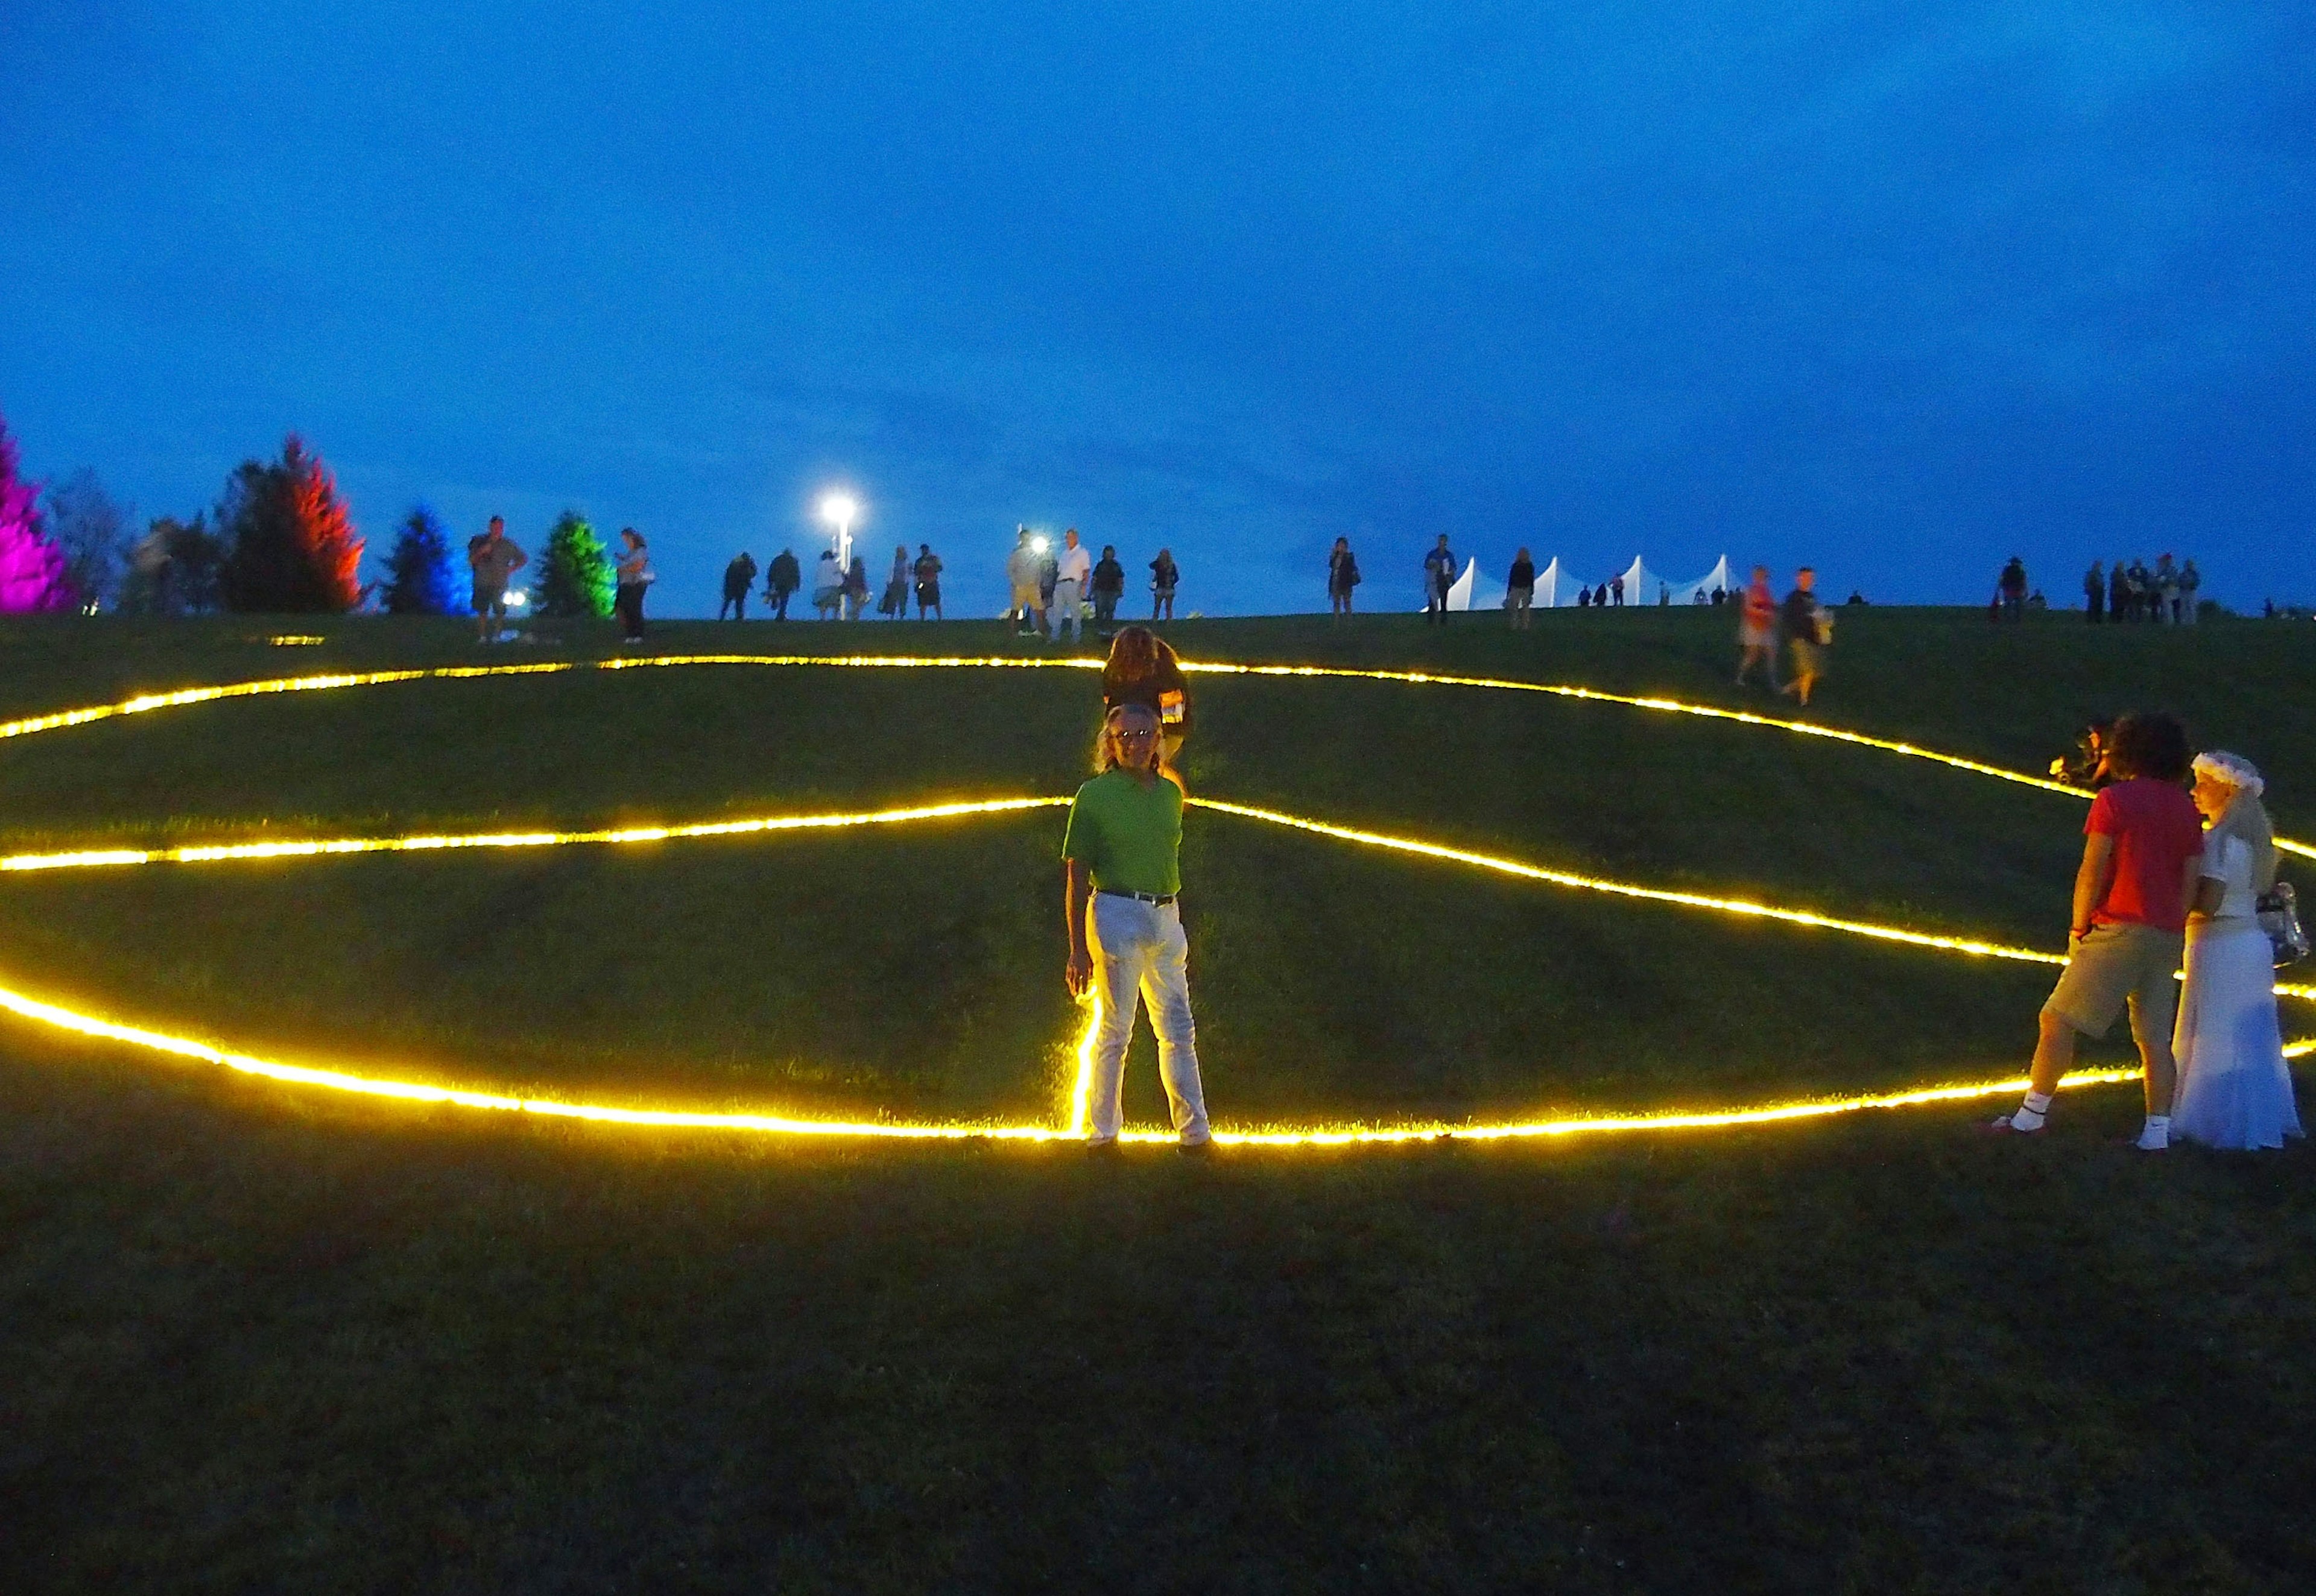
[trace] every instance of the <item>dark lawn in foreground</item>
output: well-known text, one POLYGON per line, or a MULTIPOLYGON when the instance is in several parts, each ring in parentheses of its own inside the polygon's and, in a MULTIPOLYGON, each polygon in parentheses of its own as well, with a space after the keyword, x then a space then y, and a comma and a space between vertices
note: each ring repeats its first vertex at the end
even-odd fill
POLYGON ((298 1098, 34 1042, 12 1029, 0 1084, 0 1585, 24 1591, 1815 1590, 2294 1591, 2316 1576, 2310 1338, 2316 1331, 2310 1157, 2138 1158, 2114 1144, 2137 1111, 2113 1093, 2076 1098, 2040 1144, 1989 1143, 1951 1110, 1752 1133, 1328 1157, 1225 1154, 1200 1166, 1157 1151, 1101 1166, 1064 1151, 863 1149, 548 1130, 298 1098))

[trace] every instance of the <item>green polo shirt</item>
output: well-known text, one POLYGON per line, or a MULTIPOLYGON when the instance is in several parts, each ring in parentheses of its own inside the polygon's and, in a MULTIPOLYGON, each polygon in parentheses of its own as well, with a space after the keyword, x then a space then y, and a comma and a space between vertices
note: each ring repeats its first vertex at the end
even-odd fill
POLYGON ((1179 851, 1181 835, 1182 794, 1173 782, 1161 777, 1146 787, 1125 769, 1113 769, 1084 784, 1073 801, 1062 850, 1063 858, 1087 864, 1096 888, 1168 896, 1180 892, 1179 851))

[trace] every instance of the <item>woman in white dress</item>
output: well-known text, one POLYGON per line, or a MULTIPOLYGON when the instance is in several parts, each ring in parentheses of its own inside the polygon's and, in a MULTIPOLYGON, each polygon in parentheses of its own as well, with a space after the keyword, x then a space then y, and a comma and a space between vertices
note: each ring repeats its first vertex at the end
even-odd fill
POLYGON ((2200 880, 2187 927, 2186 974, 2173 1042, 2179 1074, 2170 1134, 2222 1149, 2273 1148, 2303 1133, 2279 1030, 2270 942, 2255 918, 2255 898, 2274 885, 2277 864, 2272 829, 2260 798, 2265 785, 2254 767, 2236 755, 2213 751, 2196 758, 2193 798, 2207 821, 2200 880))

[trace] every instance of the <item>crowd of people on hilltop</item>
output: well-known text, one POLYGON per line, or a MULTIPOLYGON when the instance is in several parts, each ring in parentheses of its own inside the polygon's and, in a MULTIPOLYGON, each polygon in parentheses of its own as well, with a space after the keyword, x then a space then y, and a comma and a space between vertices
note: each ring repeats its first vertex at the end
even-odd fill
MULTIPOLYGON (((1020 524, 1002 569, 1010 597, 1005 616, 1020 635, 1058 641, 1085 641, 1089 624, 1109 636, 1125 595, 1127 576, 1115 545, 1104 545, 1097 558, 1074 528, 1066 529, 1058 545, 1020 524)), ((795 552, 784 548, 763 570, 762 598, 773 619, 786 620, 793 596, 807 591, 818 619, 860 620, 869 607, 870 576, 866 557, 856 554, 848 562, 832 546, 820 552, 808 586, 795 552)), ((918 620, 944 619, 941 588, 945 562, 922 541, 913 556, 904 545, 896 545, 874 613, 890 620, 908 619, 913 600, 918 620)), ((743 619, 759 568, 751 554, 742 550, 725 569, 718 618, 743 619)), ((1148 565, 1153 621, 1172 619, 1181 571, 1169 548, 1162 547, 1148 565)))
MULTIPOLYGON (((2201 576, 2192 557, 2176 563, 2174 554, 2164 552, 2151 566, 2141 559, 2093 562, 2082 580, 2086 619, 2094 625, 2107 621, 2192 625, 2197 621, 2201 576)), ((1987 614, 1992 622, 2014 621, 2049 609, 2047 596, 2030 582, 2023 559, 2014 554, 2000 570, 1987 614)))
POLYGON ((2197 619, 2201 577, 2192 557, 2175 564, 2173 555, 2168 552, 2159 555, 2151 568, 2137 558, 2126 563, 2118 557, 2105 568, 2095 560, 2083 579, 2087 619, 2093 625, 2107 620, 2193 625, 2197 619))

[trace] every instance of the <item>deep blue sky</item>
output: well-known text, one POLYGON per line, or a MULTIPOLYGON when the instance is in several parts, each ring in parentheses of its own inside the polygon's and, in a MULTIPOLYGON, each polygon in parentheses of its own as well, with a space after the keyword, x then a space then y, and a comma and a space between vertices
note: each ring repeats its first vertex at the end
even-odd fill
POLYGON ((1516 543, 1595 576, 1640 554, 1676 579, 1732 556, 1820 564, 1831 587, 1894 599, 1977 600, 2014 550, 2062 597, 2094 554, 2194 551, 2223 599, 2316 593, 2316 7, 2276 3, 1530 4, 1476 6, 1230 4, 0 4, 0 405, 37 475, 88 465, 147 515, 207 504, 233 465, 298 429, 334 465, 377 555, 414 499, 471 530, 494 507, 530 541, 566 503, 653 536, 662 613, 707 610, 731 552, 806 545, 814 492, 846 480, 872 507, 862 537, 879 576, 895 537, 932 540, 950 563, 954 613, 992 613, 1012 524, 1073 522, 1141 562, 1167 542, 1185 566, 1185 610, 1319 608, 1323 547, 1352 535, 1376 604, 1413 599, 1416 556, 1439 528, 1498 575, 1516 543))

